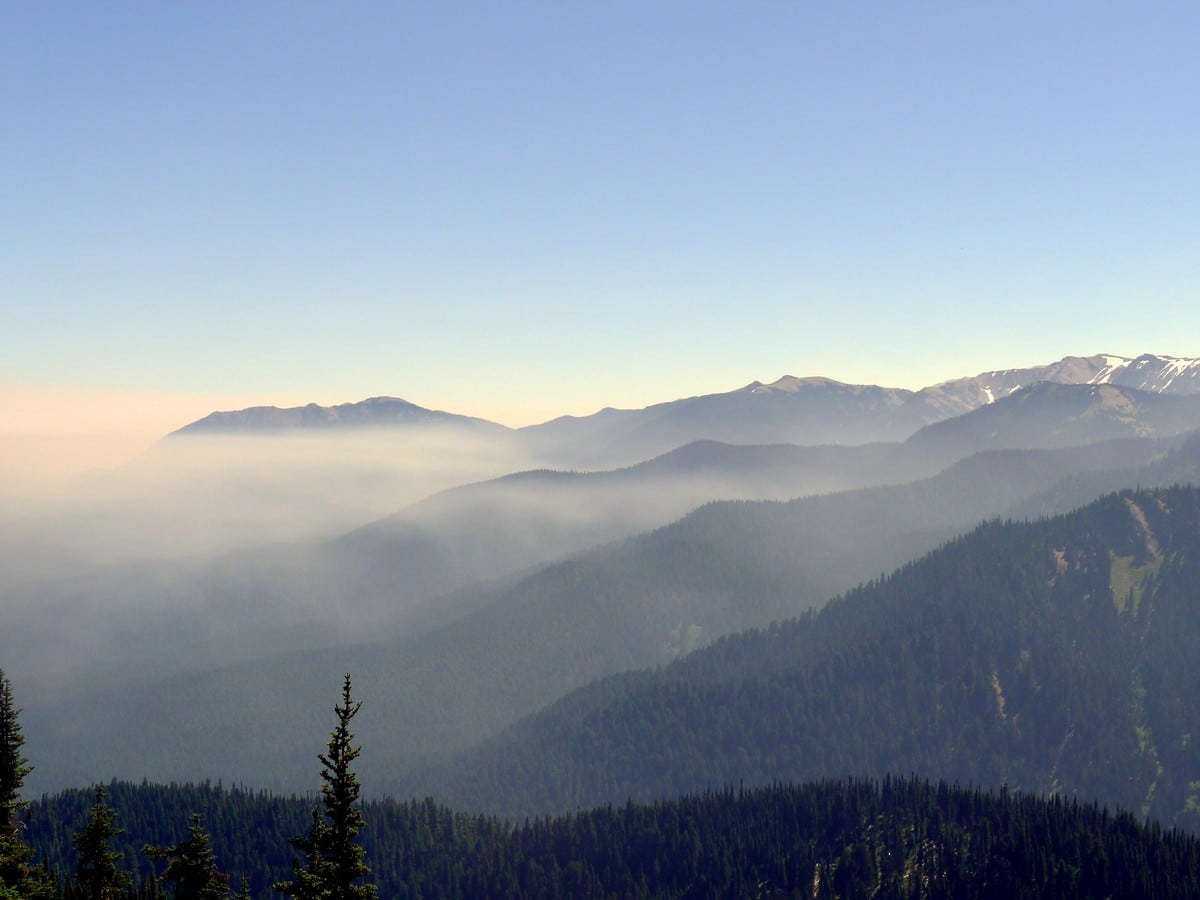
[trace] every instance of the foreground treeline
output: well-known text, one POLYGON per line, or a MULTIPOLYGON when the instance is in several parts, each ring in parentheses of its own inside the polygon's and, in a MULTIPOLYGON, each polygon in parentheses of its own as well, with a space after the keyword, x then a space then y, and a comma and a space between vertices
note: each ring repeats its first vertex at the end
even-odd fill
MULTIPOLYGON (((366 802, 361 840, 380 898, 613 896, 702 897, 797 895, 824 897, 1200 897, 1200 840, 1088 805, 1005 792, 993 793, 932 784, 913 778, 886 778, 881 781, 823 781, 803 785, 711 792, 662 803, 614 806, 514 825, 493 817, 455 812, 432 802, 366 802)), ((138 850, 143 844, 175 841, 184 834, 192 812, 201 812, 217 861, 237 886, 245 875, 252 897, 271 897, 270 883, 287 877, 295 854, 286 837, 303 828, 312 802, 214 786, 136 785, 117 782, 106 789, 122 833, 112 844, 136 877, 130 897, 150 874, 150 864, 138 850)), ((69 835, 83 824, 93 800, 92 791, 77 790, 42 799, 28 809, 28 838, 38 857, 57 873, 72 872, 76 860, 69 835)))
MULTIPOLYGON (((165 802, 147 802, 146 792, 127 795, 123 805, 142 828, 128 830, 116 824, 119 816, 104 785, 95 786, 90 805, 68 812, 45 799, 41 817, 21 795, 22 782, 33 769, 23 754, 24 737, 11 685, 0 669, 0 900, 201 900, 229 900, 234 897, 231 876, 220 867, 201 809, 207 807, 231 845, 242 847, 245 862, 235 900, 252 900, 251 873, 260 874, 266 866, 254 859, 260 837, 264 846, 279 838, 274 828, 259 836, 249 824, 257 818, 231 812, 227 794, 217 788, 215 803, 186 802, 189 812, 181 818, 180 802, 205 800, 187 788, 164 787, 165 802), (176 831, 184 818, 188 823, 185 836, 162 843, 162 836, 176 831), (146 834, 146 840, 129 846, 127 835, 146 834), (45 843, 39 854, 30 835, 39 836, 45 843), (69 821, 77 824, 73 830, 63 830, 69 821)), ((307 804, 308 829, 296 829, 286 842, 293 852, 290 869, 268 883, 271 892, 304 900, 367 900, 378 895, 359 835, 364 825, 358 779, 351 767, 362 749, 355 745, 350 723, 362 705, 352 697, 350 674, 345 675, 340 703, 334 707, 337 722, 324 753, 320 754, 320 801, 307 804)), ((256 811, 275 802, 262 794, 249 808, 256 811)), ((58 798, 70 804, 70 792, 58 798)))

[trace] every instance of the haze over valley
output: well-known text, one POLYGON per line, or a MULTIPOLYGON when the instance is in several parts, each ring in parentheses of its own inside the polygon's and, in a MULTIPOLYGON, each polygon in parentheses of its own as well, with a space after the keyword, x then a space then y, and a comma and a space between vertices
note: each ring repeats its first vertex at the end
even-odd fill
MULTIPOLYGON (((380 711, 363 725, 363 739, 387 750, 366 786, 422 795, 446 778, 436 769, 593 680, 682 658, 727 635, 789 619, 914 560, 993 517, 1065 513, 1116 489, 1187 483, 1195 477, 1200 416, 1200 363, 1150 355, 1123 361, 1103 356, 965 378, 916 393, 802 378, 668 404, 516 429, 384 398, 335 407, 257 408, 208 416, 169 435, 129 465, 86 479, 86 504, 49 506, 42 516, 7 522, 8 547, 43 547, 44 554, 6 554, 4 658, 12 677, 29 679, 22 698, 29 737, 46 748, 29 783, 45 791, 112 777, 171 781, 206 778, 302 791, 310 757, 302 737, 331 679, 350 669, 380 711), (655 446, 675 434, 680 446, 628 466, 588 469, 577 448, 590 439, 594 446, 655 446), (924 411, 897 440, 859 441, 896 434, 897 410, 913 404, 924 411), (808 445, 786 441, 802 431, 845 442, 808 445), (138 738, 141 726, 176 738, 150 745, 138 738), (767 443, 733 442, 734 423, 767 443), (234 747, 223 738, 233 730, 249 738, 234 747), (546 467, 564 457, 577 463, 571 470, 546 467)), ((556 810, 566 799, 548 799, 524 811, 556 810)), ((717 780, 754 780, 747 772, 731 769, 717 780)))
POLYGON ((0 5, 0 200, 0 900, 581 897, 1200 897, 1200 572, 1200 306, 1196 270, 1200 6, 695 3, 497 4, 0 5))

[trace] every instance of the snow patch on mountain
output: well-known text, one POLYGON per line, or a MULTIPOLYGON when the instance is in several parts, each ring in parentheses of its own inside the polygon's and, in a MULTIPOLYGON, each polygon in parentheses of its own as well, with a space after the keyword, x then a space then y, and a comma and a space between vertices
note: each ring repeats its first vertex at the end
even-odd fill
POLYGON ((1089 380, 1089 384, 1096 384, 1109 383, 1114 373, 1128 366, 1131 360, 1123 357, 1106 355, 1102 355, 1103 366, 1099 372, 1089 380))

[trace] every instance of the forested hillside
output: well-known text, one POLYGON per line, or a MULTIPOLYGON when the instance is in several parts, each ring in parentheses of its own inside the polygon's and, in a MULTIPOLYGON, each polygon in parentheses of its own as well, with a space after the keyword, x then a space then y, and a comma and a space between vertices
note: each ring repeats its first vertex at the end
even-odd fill
MULTIPOLYGON (((542 568, 519 579, 434 603, 431 617, 462 609, 459 617, 412 636, 265 657, 254 663, 152 679, 138 670, 126 684, 66 685, 29 713, 30 732, 55 751, 39 774, 51 788, 112 777, 245 779, 248 783, 288 790, 303 788, 311 751, 303 740, 326 685, 351 668, 364 692, 378 700, 361 728, 367 742, 392 754, 380 767, 379 790, 416 765, 469 746, 589 681, 631 668, 665 663, 722 635, 803 612, 852 587, 927 552, 954 535, 1081 470, 1118 469, 1134 484, 1141 465, 1166 452, 1175 442, 1122 441, 1069 450, 984 452, 957 463, 935 477, 914 483, 811 497, 780 503, 725 502, 706 505, 670 526, 542 568), (106 728, 112 721, 152 726, 164 739, 152 746, 136 739, 138 727, 106 728), (85 746, 70 737, 80 730, 100 736, 85 746), (244 736, 236 747, 223 738, 231 730, 244 736)), ((175 623, 186 631, 191 618, 175 623)), ((218 614, 201 608, 195 616, 218 614)))
MULTIPOLYGON (((702 793, 652 805, 626 804, 514 824, 486 816, 456 812, 432 802, 367 802, 362 842, 380 898, 735 897, 767 896, 941 898, 1194 897, 1200 890, 1200 840, 1088 805, 1003 792, 989 793, 906 778, 886 778, 879 782, 857 780, 702 793)), ((107 788, 118 822, 123 865, 136 867, 139 882, 151 873, 141 844, 180 838, 193 811, 201 811, 219 865, 236 885, 246 876, 253 898, 271 897, 270 882, 288 876, 294 854, 284 838, 303 828, 307 803, 234 789, 118 783, 107 788)), ((70 872, 75 863, 68 836, 85 821, 92 793, 80 789, 38 801, 29 812, 29 836, 38 854, 58 872, 70 872)))
POLYGON ((577 692, 446 767, 413 780, 453 804, 520 814, 635 798, 653 799, 722 784, 753 784, 899 772, 1097 800, 1195 830, 1200 827, 1197 791, 1200 677, 1193 651, 1200 642, 1200 489, 1180 488, 1112 495, 1066 516, 1032 523, 992 522, 886 578, 847 593, 816 614, 724 639, 664 669, 619 676, 577 692))

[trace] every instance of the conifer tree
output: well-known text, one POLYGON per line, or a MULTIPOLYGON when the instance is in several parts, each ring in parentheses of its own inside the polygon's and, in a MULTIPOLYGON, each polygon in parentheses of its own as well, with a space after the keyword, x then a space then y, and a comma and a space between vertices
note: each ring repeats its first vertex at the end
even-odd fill
POLYGON ((173 848, 145 846, 142 852, 153 858, 171 860, 161 877, 161 881, 175 884, 174 900, 227 900, 229 877, 218 869, 209 836, 201 824, 201 816, 197 813, 192 816, 188 838, 173 848))
POLYGON ((18 720, 20 710, 16 707, 10 683, 2 670, 0 670, 0 834, 7 835, 17 827, 17 816, 23 806, 20 796, 20 791, 24 778, 33 770, 21 753, 24 739, 18 720))
POLYGON ((274 884, 276 891, 305 900, 347 900, 372 897, 376 892, 376 885, 357 883, 371 873, 365 861, 365 850, 355 841, 366 821, 359 806, 360 784, 349 766, 360 754, 362 748, 354 746, 350 723, 362 704, 352 699, 350 674, 345 674, 341 703, 334 708, 337 723, 330 737, 326 753, 317 756, 323 767, 321 792, 324 812, 314 807, 308 835, 291 839, 292 845, 304 855, 304 862, 293 862, 294 879, 274 884))
POLYGON ((95 802, 89 814, 87 825, 73 837, 73 843, 79 855, 76 870, 75 882, 68 896, 72 898, 79 897, 88 900, 107 900, 120 897, 131 882, 131 874, 119 866, 124 854, 111 849, 111 839, 123 833, 123 829, 115 828, 116 813, 107 805, 105 788, 99 784, 95 789, 95 802))
POLYGON ((25 777, 33 770, 22 754, 24 738, 18 721, 20 710, 16 707, 10 683, 4 672, 0 669, 0 900, 6 900, 10 897, 25 900, 54 897, 56 892, 48 873, 42 868, 32 866, 33 850, 22 840, 20 814, 26 804, 21 799, 20 791, 25 777))

